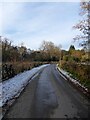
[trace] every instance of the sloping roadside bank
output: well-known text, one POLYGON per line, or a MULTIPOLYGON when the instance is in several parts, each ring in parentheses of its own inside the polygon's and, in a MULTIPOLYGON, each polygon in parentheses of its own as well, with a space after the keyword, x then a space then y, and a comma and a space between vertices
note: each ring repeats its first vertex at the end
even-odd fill
MULTIPOLYGON (((12 99, 11 97, 11 99, 6 101, 6 103, 2 106, 2 110, 1 113, 2 111, 2 116, 0 116, 2 119, 3 117, 9 109, 19 97, 24 91, 28 85, 32 80, 33 78, 39 74, 41 70, 40 70, 34 74, 29 78, 27 83, 23 86, 19 92, 19 94, 18 92, 15 96, 14 95, 12 99)), ((1 108, 0 107, 0 109, 1 109, 1 108)))
POLYGON ((57 63, 56 68, 60 73, 62 76, 63 78, 64 76, 64 79, 68 80, 70 84, 71 84, 82 93, 84 94, 82 95, 84 95, 89 98, 87 99, 90 99, 90 92, 87 88, 80 84, 78 80, 72 78, 68 73, 69 72, 64 71, 64 70, 59 68, 58 65, 57 63))
POLYGON ((1 120, 7 110, 15 101, 23 91, 29 83, 33 77, 37 74, 39 74, 40 71, 44 68, 50 64, 45 64, 47 65, 44 65, 34 68, 33 69, 17 75, 14 77, 6 81, 1 83, 0 85, 0 89, 2 89, 0 95, 0 118, 1 120))

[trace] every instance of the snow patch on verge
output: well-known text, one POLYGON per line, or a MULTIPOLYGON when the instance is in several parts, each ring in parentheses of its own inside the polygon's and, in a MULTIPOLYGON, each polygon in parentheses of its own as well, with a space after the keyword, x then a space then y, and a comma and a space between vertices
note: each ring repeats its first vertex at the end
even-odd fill
POLYGON ((34 68, 28 71, 26 71, 17 75, 16 76, 1 83, 0 84, 0 107, 4 106, 6 102, 10 100, 19 96, 21 92, 29 82, 31 77, 35 74, 41 69, 49 65, 50 64, 45 64, 47 65, 42 65, 39 67, 34 68))
POLYGON ((65 71, 65 70, 62 69, 57 66, 59 65, 56 65, 56 67, 65 77, 66 75, 66 79, 67 78, 74 84, 82 88, 86 91, 88 92, 88 89, 84 86, 80 84, 78 80, 72 78, 70 73, 65 71))

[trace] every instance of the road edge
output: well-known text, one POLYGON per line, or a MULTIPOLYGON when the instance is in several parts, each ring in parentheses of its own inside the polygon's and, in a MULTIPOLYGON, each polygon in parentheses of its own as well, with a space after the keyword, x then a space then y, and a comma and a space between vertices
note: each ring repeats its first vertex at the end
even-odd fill
POLYGON ((1 112, 2 110, 2 117, 1 115, 0 119, 4 119, 3 118, 5 114, 14 103, 16 101, 26 88, 29 83, 34 79, 35 76, 36 78, 37 73, 39 75, 42 70, 43 69, 46 67, 48 66, 46 66, 43 68, 42 68, 35 73, 29 78, 27 83, 25 85, 21 90, 19 93, 18 93, 12 98, 3 105, 5 106, 2 106, 1 110, 2 108, 1 112))
POLYGON ((61 76, 68 81, 69 81, 70 84, 72 84, 76 89, 78 89, 82 94, 85 95, 87 98, 90 99, 90 91, 80 84, 76 79, 73 79, 70 75, 66 75, 66 74, 64 74, 60 68, 60 67, 58 67, 58 64, 56 65, 56 68, 61 75, 61 76), (73 80, 77 81, 77 82, 73 82, 73 80), (73 80, 72 79, 73 79, 73 80))

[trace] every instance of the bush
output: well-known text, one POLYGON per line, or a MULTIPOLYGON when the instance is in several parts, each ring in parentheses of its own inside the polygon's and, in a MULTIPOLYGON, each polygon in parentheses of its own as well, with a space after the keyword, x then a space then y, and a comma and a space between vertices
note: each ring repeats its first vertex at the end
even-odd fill
POLYGON ((89 65, 78 64, 75 62, 62 62, 62 67, 61 65, 62 69, 64 69, 69 72, 76 78, 80 81, 79 82, 85 86, 90 89, 90 73, 89 75, 90 72, 89 65))
POLYGON ((3 64, 2 67, 2 78, 3 80, 13 77, 15 74, 14 68, 13 68, 12 64, 8 65, 9 64, 3 64))
POLYGON ((6 80, 13 77, 18 74, 27 70, 31 70, 33 67, 37 67, 43 64, 47 64, 47 62, 15 62, 11 63, 12 62, 8 63, 3 63, 2 66, 2 81, 6 80))

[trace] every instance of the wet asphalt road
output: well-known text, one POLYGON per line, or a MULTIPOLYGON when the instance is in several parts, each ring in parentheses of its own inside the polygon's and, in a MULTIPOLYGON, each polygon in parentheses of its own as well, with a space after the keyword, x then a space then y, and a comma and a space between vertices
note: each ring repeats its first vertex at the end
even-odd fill
POLYGON ((77 119, 80 118, 89 118, 89 104, 90 106, 88 99, 86 98, 77 90, 71 85, 68 82, 68 81, 61 77, 60 73, 57 70, 55 66, 56 65, 48 65, 50 66, 46 67, 39 72, 40 73, 36 74, 34 78, 33 78, 17 100, 15 102, 12 106, 7 112, 5 116, 5 118, 68 118, 66 119, 71 118, 77 119))

